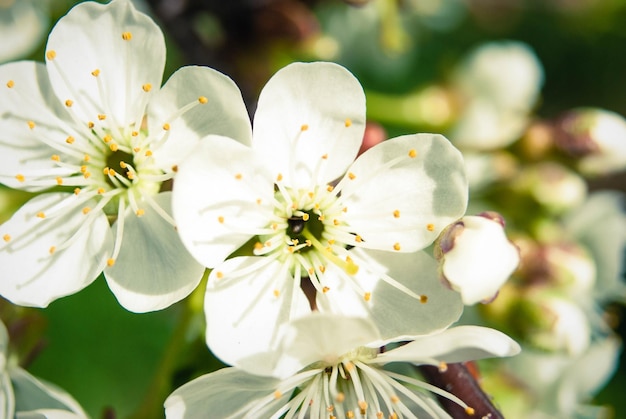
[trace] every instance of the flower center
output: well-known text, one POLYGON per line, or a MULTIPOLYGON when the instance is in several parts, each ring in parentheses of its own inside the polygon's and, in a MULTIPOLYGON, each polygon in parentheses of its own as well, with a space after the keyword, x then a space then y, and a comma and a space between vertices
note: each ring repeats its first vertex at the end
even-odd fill
MULTIPOLYGON (((131 182, 134 176, 132 172, 128 170, 129 164, 134 165, 134 157, 132 154, 119 150, 113 152, 106 157, 106 167, 113 170, 117 173, 120 173, 122 177, 131 182)), ((111 187, 115 188, 119 187, 112 180, 108 175, 105 180, 111 187)), ((121 188, 128 188, 130 185, 126 183, 121 183, 121 188)))

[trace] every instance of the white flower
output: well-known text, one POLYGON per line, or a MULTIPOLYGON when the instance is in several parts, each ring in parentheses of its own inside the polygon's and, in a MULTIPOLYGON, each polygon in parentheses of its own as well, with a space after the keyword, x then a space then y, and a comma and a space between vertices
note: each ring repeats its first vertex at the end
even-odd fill
POLYGON ((459 362, 496 356, 510 356, 519 352, 519 346, 504 334, 491 329, 473 326, 462 326, 413 340, 404 345, 384 352, 368 343, 380 340, 380 335, 374 325, 366 319, 316 314, 296 320, 287 328, 280 350, 282 362, 278 364, 272 376, 258 375, 254 369, 246 371, 233 368, 228 368, 202 376, 180 387, 165 401, 166 417, 179 419, 209 416, 213 418, 252 418, 307 417, 313 419, 333 417, 386 418, 449 417, 428 392, 432 392, 453 400, 471 413, 473 409, 455 396, 418 379, 382 368, 389 363, 401 363, 434 365, 445 370, 446 363, 459 362))
POLYGON ((12 362, 8 357, 8 348, 9 340, 7 331, 4 324, 0 321, 0 418, 26 418, 74 419, 87 418, 86 414, 77 402, 63 390, 54 385, 36 378, 12 362))
POLYGON ((237 351, 242 359, 272 345, 275 329, 288 320, 310 311, 310 303, 321 311, 373 316, 379 328, 389 336, 424 333, 446 327, 460 315, 459 299, 436 285, 436 264, 420 250, 431 244, 443 228, 464 213, 468 196, 461 155, 443 136, 427 134, 409 135, 388 140, 372 148, 354 160, 362 140, 365 120, 364 92, 356 79, 345 68, 329 63, 293 64, 284 68, 271 79, 261 93, 255 117, 252 148, 220 136, 207 137, 180 166, 173 192, 173 210, 182 240, 199 262, 212 269, 205 298, 208 344, 218 357, 237 351), (300 287, 306 288, 310 301, 300 287))
POLYGON ((49 23, 47 14, 48 8, 47 0, 0 0, 0 63, 6 62, 12 60, 25 57, 31 53, 39 44, 43 39, 49 23))
POLYGON ((504 221, 500 215, 493 213, 485 213, 475 216, 466 216, 450 226, 442 234, 436 246, 436 252, 441 265, 441 271, 444 279, 452 288, 461 293, 464 304, 469 305, 487 301, 495 297, 499 289, 519 265, 520 255, 518 248, 508 240, 504 230, 504 221))
POLYGON ((249 142, 250 132, 247 120, 240 124, 245 108, 239 91, 231 80, 211 69, 199 67, 181 68, 160 88, 165 61, 165 46, 162 32, 150 18, 138 12, 128 0, 115 0, 106 5, 90 2, 80 3, 58 22, 49 36, 45 64, 27 61, 6 64, 0 67, 0 181, 10 187, 31 191, 53 190, 33 198, 0 227, 0 263, 3 267, 0 294, 17 304, 43 307, 57 298, 77 292, 93 281, 103 270, 110 288, 125 308, 140 312, 164 308, 188 295, 200 281, 203 270, 184 249, 178 238, 170 212, 170 192, 159 193, 163 183, 173 177, 178 160, 204 135, 211 133, 226 134, 245 142, 249 142))
POLYGON ((471 149, 488 150, 507 146, 521 135, 528 122, 528 115, 538 98, 543 79, 543 71, 540 63, 534 53, 527 45, 517 42, 508 41, 484 44, 472 51, 459 67, 454 82, 465 102, 463 112, 449 136, 458 147, 471 149))

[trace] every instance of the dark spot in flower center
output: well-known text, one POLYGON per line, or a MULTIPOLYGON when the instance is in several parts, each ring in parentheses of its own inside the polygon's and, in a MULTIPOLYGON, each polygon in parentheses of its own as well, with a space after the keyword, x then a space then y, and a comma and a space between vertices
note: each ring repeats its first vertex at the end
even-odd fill
POLYGON ((290 235, 299 235, 304 229, 306 225, 306 221, 301 217, 292 217, 288 219, 288 231, 290 235))

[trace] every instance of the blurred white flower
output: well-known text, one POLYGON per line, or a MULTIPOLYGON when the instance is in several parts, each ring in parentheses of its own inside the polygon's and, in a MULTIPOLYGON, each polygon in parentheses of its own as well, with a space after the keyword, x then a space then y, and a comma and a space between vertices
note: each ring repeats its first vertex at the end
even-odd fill
POLYGON ((165 62, 165 45, 162 32, 148 16, 136 11, 129 0, 114 0, 106 5, 87 1, 76 6, 58 22, 49 36, 45 64, 29 61, 10 63, 0 66, 0 128, 0 181, 10 187, 31 191, 53 190, 33 198, 0 227, 0 264, 3 268, 0 294, 16 304, 44 307, 57 298, 77 292, 92 282, 103 270, 110 288, 125 308, 140 312, 164 308, 188 295, 200 281, 204 268, 195 262, 180 243, 170 211, 170 192, 159 192, 164 182, 173 178, 178 160, 204 135, 211 133, 224 134, 249 142, 250 129, 238 120, 245 109, 239 90, 229 78, 209 68, 186 67, 179 70, 160 89, 165 62))
POLYGON ((183 242, 199 262, 212 269, 205 298, 208 343, 219 358, 238 349, 241 359, 271 344, 276 329, 285 322, 310 311, 310 304, 325 312, 371 316, 387 336, 421 333, 445 327, 461 313, 453 292, 448 293, 449 305, 437 300, 444 293, 427 279, 436 275, 436 264, 420 251, 432 243, 443 228, 464 213, 467 200, 467 187, 460 153, 443 136, 427 134, 408 135, 384 141, 354 159, 362 142, 365 122, 365 98, 361 86, 351 73, 334 63, 292 63, 273 76, 262 91, 254 119, 252 148, 225 137, 208 136, 180 166, 173 192, 173 210, 183 242), (300 287, 310 287, 309 302, 300 287), (247 243, 247 247, 230 256, 247 243))
POLYGON ((508 41, 485 43, 469 53, 456 72, 453 82, 460 94, 462 111, 459 119, 450 134, 450 138, 457 147, 478 150, 489 150, 505 147, 521 136, 529 120, 529 114, 538 99, 543 80, 543 70, 541 64, 530 47, 520 42, 508 41))
POLYGON ((36 49, 44 38, 49 23, 48 12, 48 0, 0 0, 0 63, 26 57, 36 49))
POLYGON ((440 269, 444 280, 453 289, 461 293, 464 304, 471 305, 481 302, 486 302, 495 297, 499 289, 506 281, 519 265, 520 257, 518 248, 508 239, 504 230, 504 221, 499 214, 490 212, 472 216, 466 216, 446 228, 436 243, 435 252, 440 262, 440 269))
MULTIPOLYGON (((369 343, 379 341, 381 336, 374 325, 368 319, 315 314, 297 320, 288 325, 279 348, 280 358, 270 376, 263 367, 245 370, 228 368, 202 376, 184 385, 171 394, 165 402, 166 417, 179 419, 201 417, 208 412, 216 419, 227 418, 292 417, 329 418, 353 418, 449 417, 429 392, 446 397, 464 407, 470 415, 473 409, 454 395, 415 378, 384 369, 387 363, 407 363, 415 365, 433 365, 445 370, 447 363, 514 355, 519 352, 519 345, 503 334, 495 330, 476 326, 460 326, 438 333, 413 339, 404 345, 385 351, 369 343)), ((401 336, 396 340, 407 340, 401 336)))
POLYGON ((79 419, 88 417, 79 404, 68 394, 63 390, 52 384, 36 378, 12 362, 8 352, 9 337, 5 325, 0 321, 0 418, 24 418, 79 419))

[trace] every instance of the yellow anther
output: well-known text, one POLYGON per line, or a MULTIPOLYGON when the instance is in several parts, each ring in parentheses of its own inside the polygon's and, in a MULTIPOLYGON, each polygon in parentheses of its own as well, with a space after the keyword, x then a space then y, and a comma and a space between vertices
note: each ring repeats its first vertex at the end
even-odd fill
POLYGON ((302 220, 304 221, 308 221, 310 218, 309 214, 308 213, 304 213, 302 216, 302 220))
POLYGON ((122 169, 125 169, 127 166, 128 165, 124 162, 122 161, 121 160, 119 164, 122 169))
POLYGON ((48 50, 46 53, 46 58, 49 60, 53 60, 56 56, 56 51, 54 50, 48 50))
POLYGON ((361 236, 357 235, 356 234, 354 238, 355 242, 359 242, 359 243, 363 241, 361 236))
POLYGON ((346 412, 346 418, 351 419, 353 419, 355 416, 353 411, 351 410, 350 410, 346 412))
POLYGON ((409 149, 408 156, 411 158, 415 158, 417 155, 417 151, 415 149, 411 149, 410 151, 409 149))
POLYGON ((111 135, 107 134, 108 135, 105 135, 102 139, 104 143, 108 143, 113 140, 112 139, 111 135))
POLYGON ((398 396, 394 395, 393 394, 390 398, 390 399, 392 402, 393 403, 398 403, 400 400, 398 396))
POLYGON ((217 279, 222 279, 224 276, 223 272, 219 271, 217 271, 216 274, 217 279))
POLYGON ((44 212, 39 212, 35 215, 39 218, 43 218, 42 219, 46 217, 44 212))
POLYGON ((312 241, 308 239, 304 241, 306 242, 305 243, 307 247, 311 247, 312 245, 312 241))
POLYGON ((6 84, 7 87, 9 88, 13 88, 15 84, 16 83, 12 80, 9 80, 6 84))
POLYGON ((118 146, 116 143, 111 143, 109 146, 110 150, 114 152, 116 152, 117 151, 119 147, 118 146))
POLYGON ((85 207, 82 209, 82 213, 86 215, 87 214, 91 211, 91 208, 89 207, 85 207))
POLYGON ((91 72, 92 76, 97 77, 99 76, 100 72, 100 70, 98 69, 96 69, 91 72))
POLYGON ((273 394, 274 398, 276 399, 280 399, 282 397, 282 393, 278 390, 276 390, 273 394))
POLYGON ((318 268, 321 273, 324 273, 326 269, 326 267, 322 265, 321 264, 318 268))
POLYGON ((138 209, 136 212, 136 216, 139 217, 140 217, 144 215, 145 215, 145 210, 143 209, 138 209))
POLYGON ((345 127, 350 127, 352 124, 352 122, 350 118, 346 118, 344 122, 345 127))
POLYGON ((308 271, 309 275, 313 275, 315 273, 315 269, 312 267, 308 269, 308 271))
POLYGON ((389 415, 389 419, 398 419, 398 417, 397 413, 393 412, 393 413, 389 415))
POLYGON ((365 301, 370 301, 371 299, 371 292, 365 292, 363 297, 365 301))
MULTIPOLYGON (((171 168, 172 171, 176 173, 178 172, 178 165, 173 165, 171 168)), ((152 154, 153 153, 150 153, 150 157, 152 154)))
POLYGON ((401 248, 400 244, 396 242, 393 246, 393 248, 395 251, 399 251, 401 248))
POLYGON ((82 165, 80 168, 80 172, 83 173, 87 172, 87 167, 86 165, 82 165))
POLYGON ((132 39, 132 33, 130 32, 123 32, 122 35, 122 39, 126 41, 128 41, 132 39))
POLYGON ((438 369, 440 373, 446 372, 448 368, 447 363, 446 363, 442 361, 439 364, 438 369))
POLYGON ((354 180, 356 177, 356 175, 354 173, 350 172, 349 171, 348 176, 350 180, 354 180))
POLYGON ((147 83, 142 85, 142 89, 146 92, 148 92, 152 89, 152 85, 149 83, 147 83))
POLYGON ((322 154, 322 159, 326 160, 327 158, 328 160, 328 154, 324 154, 323 156, 322 154))
POLYGON ((396 210, 393 211, 393 214, 394 218, 399 218, 400 216, 400 211, 396 209, 396 210))
POLYGON ((273 292, 273 294, 277 299, 280 295, 280 291, 277 289, 276 288, 273 292))
POLYGON ((127 170, 126 175, 129 180, 133 180, 135 177, 134 173, 130 171, 128 171, 127 170))
POLYGON ((345 394, 343 392, 339 392, 335 398, 335 401, 339 403, 342 403, 345 399, 345 394))
POLYGON ((198 102, 201 104, 205 104, 209 101, 208 100, 206 97, 202 96, 201 96, 198 98, 198 102))
POLYGON ((28 126, 31 130, 35 128, 35 124, 34 121, 27 121, 27 124, 28 126))
POLYGON ((271 227, 273 230, 277 230, 278 226, 278 224, 276 223, 272 223, 271 227))
MULTIPOLYGON (((131 136, 136 137, 139 135, 138 131, 132 131, 131 134, 131 136)), ((133 151, 137 152, 141 149, 139 147, 135 147, 134 149, 133 147, 133 151)))
POLYGON ((63 183, 63 179, 60 177, 56 177, 56 179, 55 179, 57 184, 60 185, 64 184, 63 183))
POLYGON ((167 131, 170 130, 171 126, 169 123, 164 123, 162 126, 163 130, 167 131))
POLYGON ((49 252, 51 255, 55 253, 56 249, 56 247, 55 246, 51 246, 49 249, 49 252))
POLYGON ((330 185, 328 185, 326 189, 327 189, 328 192, 332 192, 334 190, 334 186, 330 185))
POLYGON ((91 173, 89 172, 85 172, 83 176, 84 176, 85 179, 89 178, 91 175, 91 173))
POLYGON ((67 107, 71 107, 73 105, 73 101, 69 99, 68 98, 65 102, 65 106, 67 107))
POLYGON ((69 144, 73 144, 75 142, 75 138, 72 136, 68 136, 65 141, 69 144))
POLYGON ((434 224, 430 223, 426 225, 426 227, 428 231, 434 231, 435 227, 434 224))
POLYGON ((319 221, 323 221, 325 220, 325 216, 324 215, 320 215, 318 218, 319 221))
POLYGON ((237 180, 241 180, 242 179, 242 175, 241 173, 237 173, 235 176, 235 177, 237 180))
POLYGON ((420 303, 424 304, 428 302, 428 297, 425 295, 421 295, 420 298, 420 303))
POLYGON ((89 121, 87 125, 89 129, 90 129, 94 128, 95 124, 93 122, 89 121))
POLYGON ((266 241, 264 244, 265 247, 271 247, 272 244, 271 241, 266 241))
POLYGON ((276 181, 282 181, 283 177, 283 176, 280 172, 277 176, 276 181))
POLYGON ((116 176, 117 172, 113 169, 111 168, 110 167, 108 172, 109 176, 116 176))
POLYGON ((301 124, 300 130, 303 132, 308 130, 309 128, 308 124, 303 124, 302 126, 301 124))
POLYGON ((59 162, 60 160, 60 156, 55 154, 56 155, 52 155, 51 158, 54 161, 59 162))
POLYGON ((333 224, 336 226, 338 226, 340 223, 338 219, 333 219, 333 224))
POLYGON ((75 195, 78 195, 81 191, 81 189, 77 187, 78 188, 75 188, 73 192, 74 192, 75 195))
POLYGON ((11 236, 9 234, 5 234, 4 236, 3 234, 3 239, 5 242, 9 242, 11 240, 11 236))
POLYGON ((263 244, 260 242, 256 242, 254 245, 255 250, 261 250, 263 248, 263 244))
POLYGON ((103 170, 103 174, 108 176, 110 174, 111 170, 110 171, 109 167, 105 167, 103 170))
POLYGON ((218 218, 218 222, 222 224, 222 222, 223 224, 225 220, 223 216, 219 216, 218 218))
POLYGON ((110 257, 107 261, 107 265, 110 267, 112 267, 115 263, 115 259, 111 258, 110 257))
POLYGON ((315 196, 314 192, 308 192, 307 195, 311 198, 313 198, 315 196))
POLYGON ((85 154, 83 158, 83 161, 87 162, 90 161, 91 158, 90 157, 88 154, 85 154))
POLYGON ((14 177, 20 182, 24 182, 25 180, 25 179, 24 175, 20 174, 18 174, 14 177))
POLYGON ((475 410, 471 407, 469 407, 469 406, 465 408, 465 411, 467 415, 472 416, 475 414, 475 410))
POLYGON ((101 194, 100 195, 105 193, 105 189, 101 187, 97 189, 97 194, 101 194))
POLYGON ((384 417, 384 416, 383 412, 380 411, 376 413, 376 418, 379 419, 383 419, 384 417))
POLYGON ((256 201, 257 204, 260 205, 262 204, 262 200, 261 198, 257 198, 256 201))
POLYGON ((98 114, 97 118, 102 121, 103 120, 107 119, 106 118, 106 115, 104 114, 98 114))
POLYGON ((147 151, 143 154, 147 157, 151 157, 153 153, 152 152, 151 150, 145 150, 147 151))
MULTIPOLYGON (((336 240, 332 239, 329 239, 328 242, 329 245, 331 246, 335 244, 336 240)), ((349 258, 349 257, 350 256, 346 257, 349 258)))
POLYGON ((368 406, 367 402, 363 401, 359 401, 358 404, 360 411, 361 415, 365 415, 367 410, 368 406))
POLYGON ((323 294, 324 293, 326 293, 331 289, 328 286, 324 286, 322 289, 323 294))

